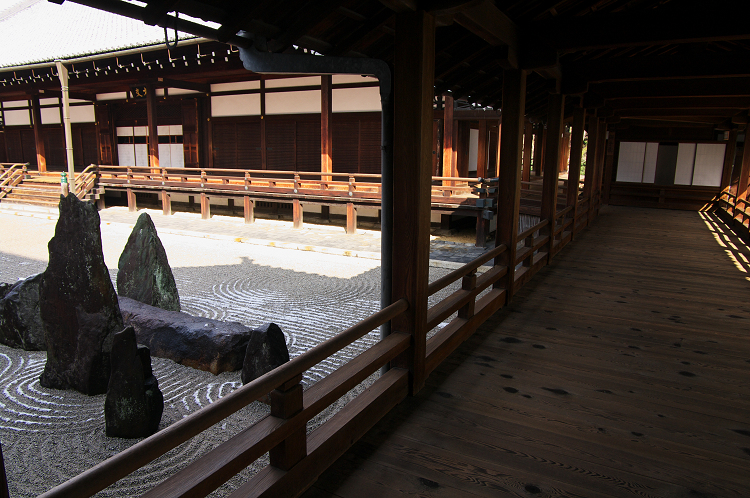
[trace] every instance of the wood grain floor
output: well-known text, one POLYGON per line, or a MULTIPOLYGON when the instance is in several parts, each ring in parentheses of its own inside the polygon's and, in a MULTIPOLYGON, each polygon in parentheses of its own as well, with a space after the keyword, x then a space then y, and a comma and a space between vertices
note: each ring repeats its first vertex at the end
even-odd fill
POLYGON ((749 248, 711 228, 714 218, 704 219, 692 212, 606 207, 597 220, 518 293, 511 304, 494 316, 429 377, 426 389, 397 407, 334 465, 303 495, 307 498, 329 496, 358 498, 402 496, 448 497, 547 496, 586 497, 750 497, 750 285, 749 248))

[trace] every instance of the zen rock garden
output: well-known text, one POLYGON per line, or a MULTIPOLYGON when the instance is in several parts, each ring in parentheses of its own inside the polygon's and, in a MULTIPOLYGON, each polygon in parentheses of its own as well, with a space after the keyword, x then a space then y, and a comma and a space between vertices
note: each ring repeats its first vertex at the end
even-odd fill
POLYGON ((60 198, 60 213, 54 236, 49 243, 49 262, 46 271, 12 284, 0 283, 0 342, 10 347, 28 350, 47 350, 47 361, 39 382, 42 386, 55 389, 72 389, 88 395, 106 394, 104 405, 106 436, 132 438, 146 437, 158 431, 163 409, 163 398, 151 366, 151 355, 172 360, 177 363, 216 374, 241 370, 242 383, 247 383, 290 360, 283 333, 277 325, 270 323, 253 330, 239 323, 206 319, 181 312, 179 296, 166 253, 148 214, 140 214, 119 260, 116 293, 103 256, 99 215, 95 206, 70 194, 60 198))

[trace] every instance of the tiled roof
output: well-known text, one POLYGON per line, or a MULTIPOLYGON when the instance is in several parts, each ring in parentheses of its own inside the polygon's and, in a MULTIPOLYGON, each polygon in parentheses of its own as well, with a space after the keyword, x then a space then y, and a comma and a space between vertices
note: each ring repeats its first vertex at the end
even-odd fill
MULTIPOLYGON (((165 41, 163 27, 149 26, 140 21, 70 2, 59 5, 43 0, 26 0, 9 3, 0 1, 0 68, 72 58, 161 43, 165 41)), ((174 32, 169 30, 169 39, 174 40, 174 32)), ((180 34, 181 39, 189 35, 180 34)))

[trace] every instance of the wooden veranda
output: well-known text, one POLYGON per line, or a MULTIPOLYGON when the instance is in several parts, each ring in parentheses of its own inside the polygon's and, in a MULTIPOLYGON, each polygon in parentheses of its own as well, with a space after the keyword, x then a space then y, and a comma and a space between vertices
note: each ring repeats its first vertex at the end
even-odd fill
POLYGON ((493 316, 428 378, 425 388, 416 396, 406 399, 368 433, 315 483, 305 497, 437 496, 464 497, 531 496, 664 497, 745 496, 750 486, 748 466, 750 455, 750 343, 748 337, 750 306, 745 298, 750 290, 750 248, 734 236, 714 214, 608 207, 585 233, 515 296, 513 304, 493 316))

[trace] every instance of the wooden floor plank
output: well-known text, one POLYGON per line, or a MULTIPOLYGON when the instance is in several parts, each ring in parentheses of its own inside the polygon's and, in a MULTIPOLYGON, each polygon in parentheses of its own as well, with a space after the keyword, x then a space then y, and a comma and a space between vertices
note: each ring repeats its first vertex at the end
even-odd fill
POLYGON ((726 233, 710 214, 606 206, 598 219, 516 294, 512 303, 494 315, 431 374, 422 392, 399 405, 324 475, 306 497, 447 496, 456 489, 471 496, 650 496, 654 497, 747 496, 750 480, 750 277, 741 257, 750 258, 750 248, 726 233), (374 482, 364 493, 357 491, 374 482))

